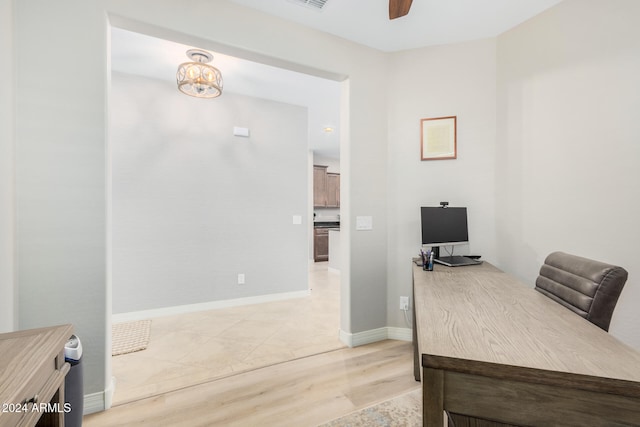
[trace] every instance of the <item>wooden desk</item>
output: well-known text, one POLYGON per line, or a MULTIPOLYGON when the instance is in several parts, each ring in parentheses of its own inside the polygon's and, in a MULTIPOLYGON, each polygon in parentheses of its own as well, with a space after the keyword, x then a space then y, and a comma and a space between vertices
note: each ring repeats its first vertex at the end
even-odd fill
POLYGON ((64 426, 64 379, 70 367, 64 358, 64 346, 74 331, 71 325, 51 327, 20 331, 0 335, 0 406, 0 426, 32 426, 36 425, 55 426, 64 426))
POLYGON ((421 367, 423 390, 423 425, 442 427, 447 413, 456 426, 507 425, 562 425, 593 426, 640 425, 640 353, 584 319, 489 264, 452 268, 436 265, 432 273, 413 265, 414 298, 414 337, 417 341, 416 354, 421 357, 416 366, 418 375, 421 367))

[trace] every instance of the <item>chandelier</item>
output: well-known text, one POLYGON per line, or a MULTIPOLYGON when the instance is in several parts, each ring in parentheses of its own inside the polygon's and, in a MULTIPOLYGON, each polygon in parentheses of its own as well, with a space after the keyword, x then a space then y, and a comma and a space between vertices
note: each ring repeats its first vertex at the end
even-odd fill
POLYGON ((208 64, 213 58, 213 55, 203 50, 197 49, 190 49, 185 54, 193 61, 183 63, 179 65, 176 75, 178 89, 182 92, 188 95, 199 98, 214 98, 221 95, 223 86, 223 82, 221 72, 216 68, 208 64))

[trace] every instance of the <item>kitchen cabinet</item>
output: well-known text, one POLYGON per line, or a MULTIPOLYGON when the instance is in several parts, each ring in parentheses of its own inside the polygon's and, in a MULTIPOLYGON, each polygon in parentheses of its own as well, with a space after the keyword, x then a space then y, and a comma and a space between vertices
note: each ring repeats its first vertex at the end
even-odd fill
POLYGON ((327 172, 327 166, 314 165, 314 172, 313 176, 314 182, 314 207, 328 207, 335 208, 340 207, 340 174, 327 172))
POLYGON ((326 198, 327 176, 327 166, 322 166, 314 165, 313 181, 314 193, 314 207, 326 207, 326 198))
POLYGON ((326 191, 326 207, 340 207, 340 174, 336 173, 327 173, 326 180, 327 180, 326 191))
POLYGON ((329 228, 314 228, 314 262, 324 261, 328 261, 329 257, 329 228))

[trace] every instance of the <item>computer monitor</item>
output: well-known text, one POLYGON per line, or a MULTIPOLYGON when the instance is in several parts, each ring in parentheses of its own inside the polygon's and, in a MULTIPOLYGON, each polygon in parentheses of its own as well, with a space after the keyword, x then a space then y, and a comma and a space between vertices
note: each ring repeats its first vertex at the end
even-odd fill
POLYGON ((446 246, 453 245, 468 244, 467 207, 421 207, 422 243, 425 246, 446 246))
POLYGON ((467 207, 421 207, 422 245, 434 248, 435 261, 449 266, 468 265, 477 264, 481 262, 473 259, 461 256, 450 256, 446 257, 440 256, 439 248, 442 246, 449 246, 460 245, 469 243, 467 216, 467 207))

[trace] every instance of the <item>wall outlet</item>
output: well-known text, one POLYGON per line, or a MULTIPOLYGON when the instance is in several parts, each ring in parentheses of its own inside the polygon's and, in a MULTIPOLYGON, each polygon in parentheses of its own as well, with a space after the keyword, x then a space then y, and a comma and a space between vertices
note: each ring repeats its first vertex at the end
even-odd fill
POLYGON ((245 284, 245 274, 243 273, 239 273, 237 277, 237 282, 240 286, 241 285, 245 284))
POLYGON ((402 310, 407 311, 409 308, 409 297, 405 296, 401 296, 400 299, 400 310, 402 310))

